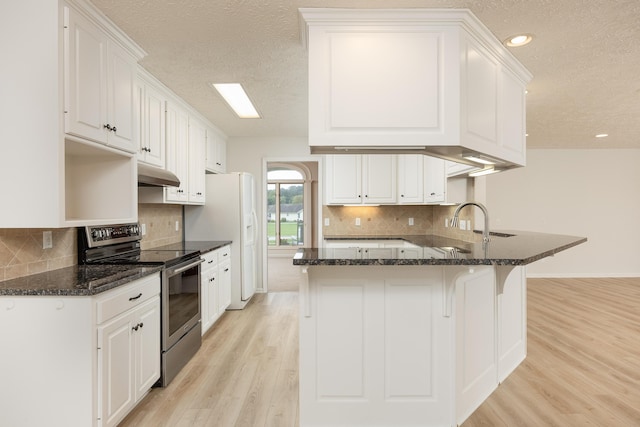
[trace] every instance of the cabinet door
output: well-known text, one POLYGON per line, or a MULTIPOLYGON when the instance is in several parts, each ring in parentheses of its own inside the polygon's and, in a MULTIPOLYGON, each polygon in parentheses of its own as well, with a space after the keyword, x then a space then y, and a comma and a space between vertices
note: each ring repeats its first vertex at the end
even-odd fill
POLYGON ((126 414, 135 401, 134 391, 131 385, 134 377, 133 355, 135 350, 132 335, 134 331, 134 316, 130 315, 120 316, 98 328, 98 364, 99 368, 98 381, 98 386, 101 394, 100 413, 104 426, 115 426, 126 414))
POLYGON ((161 93, 151 86, 145 84, 144 91, 144 103, 142 123, 144 130, 142 134, 143 139, 140 144, 140 148, 142 156, 138 159, 161 168, 165 168, 165 98, 161 93))
POLYGON ((489 395, 496 388, 498 383, 496 328, 496 305, 495 276, 493 267, 479 266, 462 275, 455 281, 455 335, 457 352, 456 357, 456 421, 460 422, 467 418, 489 395))
POLYGON ((135 346, 135 401, 140 400, 160 377, 160 359, 161 349, 160 338, 161 334, 160 329, 160 298, 157 296, 140 306, 136 311, 136 324, 134 327, 135 346))
POLYGON ((217 133, 212 129, 208 128, 207 131, 206 154, 206 170, 216 173, 226 173, 226 141, 217 133))
POLYGON ((205 181, 206 131, 203 125, 189 117, 189 136, 188 140, 189 148, 189 202, 196 204, 204 204, 205 200, 205 181))
POLYGON ((362 156, 358 155, 327 155, 325 159, 326 180, 326 204, 358 204, 362 203, 362 156))
POLYGON ((398 155, 398 204, 419 204, 424 203, 424 185, 423 170, 424 166, 423 155, 415 155, 398 155))
POLYGON ((108 109, 108 121, 114 130, 108 133, 108 143, 112 146, 129 152, 136 153, 138 146, 138 126, 135 108, 136 72, 135 61, 121 48, 113 43, 108 43, 107 68, 108 81, 107 85, 108 91, 107 101, 108 109))
POLYGON ((174 173, 180 181, 180 187, 165 187, 165 200, 168 201, 182 203, 188 201, 188 181, 189 177, 188 170, 188 116, 186 112, 178 107, 167 101, 166 116, 166 146, 167 150, 166 155, 166 163, 167 169, 174 173))
POLYGON ((363 183, 364 203, 371 204, 392 204, 397 202, 397 174, 396 170, 397 166, 396 162, 397 160, 395 155, 363 155, 363 183))
POLYGON ((424 177, 425 181, 424 186, 424 201, 427 203, 443 203, 446 199, 446 181, 445 160, 427 156, 424 156, 424 177))
POLYGON ((107 40, 102 32, 74 10, 70 8, 64 8, 68 13, 68 43, 65 50, 66 81, 65 132, 71 134, 103 143, 107 142, 108 133, 103 126, 112 125, 106 122, 107 116, 106 58, 107 40))
POLYGON ((230 260, 228 260, 219 266, 219 294, 218 309, 219 315, 223 315, 222 314, 230 304, 231 300, 231 265, 230 260))

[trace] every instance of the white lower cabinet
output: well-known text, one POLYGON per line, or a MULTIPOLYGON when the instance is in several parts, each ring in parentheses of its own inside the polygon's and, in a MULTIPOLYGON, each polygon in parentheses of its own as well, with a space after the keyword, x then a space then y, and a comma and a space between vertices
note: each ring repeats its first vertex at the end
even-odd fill
POLYGON ((160 377, 160 312, 159 283, 151 279, 141 281, 134 286, 125 289, 114 291, 115 295, 108 294, 98 298, 97 304, 98 322, 97 330, 98 348, 98 404, 99 418, 103 427, 117 425, 146 393, 160 377))
POLYGON ((158 379, 160 374, 160 297, 157 295, 134 309, 128 311, 98 327, 98 337, 99 353, 98 357, 100 393, 101 397, 100 406, 102 426, 115 426, 149 390, 158 379))
POLYGON ((224 312, 230 303, 231 291, 231 277, 230 246, 228 245, 213 251, 202 254, 203 261, 201 273, 201 302, 202 334, 204 335, 215 323, 224 312))
POLYGON ((300 296, 300 426, 418 426, 459 426, 491 393, 497 386, 526 356, 526 335, 524 289, 524 268, 481 266, 305 266, 300 296), (500 366, 508 359, 508 366, 500 366), (502 283, 506 284, 501 295, 502 283))
POLYGON ((156 273, 94 296, 0 296, 0 341, 2 345, 0 369, 0 400, 2 404, 0 419, 3 426, 38 427, 42 426, 55 427, 84 426, 99 427, 116 426, 143 397, 160 376, 160 276, 156 273))

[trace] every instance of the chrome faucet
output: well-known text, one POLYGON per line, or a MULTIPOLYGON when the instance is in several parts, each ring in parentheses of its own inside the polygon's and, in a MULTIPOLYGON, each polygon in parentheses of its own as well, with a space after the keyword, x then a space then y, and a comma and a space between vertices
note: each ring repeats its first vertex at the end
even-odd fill
POLYGON ((461 209, 469 205, 474 205, 481 209, 484 215, 485 223, 483 233, 483 242, 486 243, 490 241, 489 234, 489 215, 487 210, 485 206, 480 203, 476 202, 465 202, 458 206, 455 211, 450 223, 451 227, 457 227, 459 222, 459 213, 461 209))

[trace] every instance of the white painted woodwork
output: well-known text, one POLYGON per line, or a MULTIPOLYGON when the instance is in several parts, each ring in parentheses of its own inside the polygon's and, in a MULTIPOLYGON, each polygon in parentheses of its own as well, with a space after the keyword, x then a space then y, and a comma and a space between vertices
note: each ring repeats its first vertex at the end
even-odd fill
POLYGON ((411 154, 397 155, 398 167, 397 165, 398 185, 398 204, 421 204, 425 201, 424 190, 424 164, 423 155, 411 154))
POLYGON ((134 101, 136 61, 134 57, 118 45, 100 28, 73 8, 66 7, 66 36, 65 66, 67 87, 65 107, 65 129, 67 133, 118 148, 130 152, 136 152, 138 141, 137 127, 135 121, 135 105, 134 101))
POLYGON ((308 268, 309 280, 308 292, 301 288, 301 310, 309 303, 309 316, 301 312, 300 337, 300 426, 327 426, 338 425, 363 426, 375 424, 380 426, 417 425, 443 425, 450 418, 452 385, 447 381, 453 366, 447 337, 451 322, 442 316, 441 269, 408 268, 402 276, 389 274, 389 270, 382 267, 353 267, 316 266, 308 268))
POLYGON ((166 168, 166 132, 167 128, 166 121, 166 98, 164 94, 150 83, 139 77, 138 81, 141 104, 140 105, 140 134, 139 145, 137 149, 138 161, 146 163, 164 169, 166 168))
POLYGON ((226 138, 218 131, 210 127, 207 127, 206 132, 206 170, 213 173, 226 173, 226 144, 227 146, 226 138))
POLYGON ((325 160, 326 204, 392 204, 397 202, 397 168, 395 155, 328 155, 325 160))
POLYGON ((496 331, 497 327, 495 277, 492 267, 479 266, 472 269, 458 277, 455 283, 454 305, 456 324, 455 336, 456 340, 456 422, 462 423, 489 395, 497 386, 497 343, 496 331))
POLYGON ((189 148, 188 152, 189 164, 189 195, 188 199, 190 204, 205 204, 205 186, 206 142, 206 130, 203 124, 193 117, 189 117, 188 144, 189 148))
MULTIPOLYGON (((7 42, 4 52, 16 66, 0 67, 0 80, 6 83, 2 86, 2 99, 20 101, 0 104, 0 112, 5 123, 12 124, 0 128, 0 140, 12 142, 0 148, 0 177, 6 184, 3 195, 7 200, 11 200, 12 208, 0 211, 0 227, 13 228, 46 228, 137 221, 137 187, 135 159, 111 138, 116 150, 111 150, 102 143, 92 144, 89 140, 65 133, 65 118, 72 84, 69 78, 69 14, 64 12, 80 7, 74 2, 73 7, 65 8, 64 2, 47 2, 26 0, 21 2, 3 2, 0 8, 2 35, 3 40, 20 40, 20 44, 7 42), (67 164, 68 159, 77 159, 85 155, 89 162, 99 163, 90 177, 77 163, 67 164), (124 178, 113 178, 108 165, 111 161, 116 164, 117 173, 124 173, 124 178), (97 201, 99 193, 105 193, 104 202, 110 206, 102 211, 102 202, 97 201), (75 150, 78 141, 85 143, 87 149, 75 150), (65 143, 65 136, 76 141, 65 143), (66 152, 70 146, 73 152, 66 152)), ((90 25, 83 25, 84 37, 81 50, 91 56, 91 36, 101 39, 92 45, 101 49, 100 71, 105 79, 110 63, 117 79, 123 75, 118 59, 121 52, 105 41, 113 42, 125 50, 132 60, 142 58, 143 52, 103 17, 99 28, 103 35, 99 36, 90 25)), ((89 21, 94 25, 100 19, 91 5, 83 3, 81 22, 89 21)), ((86 93, 77 95, 82 98, 96 93, 105 99, 109 95, 106 87, 88 88, 86 93)), ((88 69, 83 71, 84 81, 91 80, 91 60, 83 57, 88 69)), ((117 93, 116 103, 134 95, 128 92, 117 93)), ((108 114, 106 107, 101 107, 100 113, 108 114)), ((129 128, 123 122, 122 135, 129 128)), ((90 114, 89 110, 83 110, 83 114, 90 114)))
POLYGON ((525 267, 515 267, 506 277, 502 293, 498 293, 497 300, 498 320, 498 381, 503 382, 525 358, 527 351, 527 313, 526 309, 527 304, 526 295, 527 288, 525 267))
POLYGON ((363 203, 368 204, 393 204, 397 202, 397 159, 395 155, 364 155, 362 161, 363 178, 362 183, 363 203))
MULTIPOLYGON (((421 425, 442 426, 459 425, 498 386, 498 372, 510 373, 524 358, 527 347, 522 345, 523 321, 526 312, 522 295, 525 277, 520 266, 507 278, 504 295, 497 294, 496 275, 493 266, 305 266, 302 270, 303 281, 300 288, 300 426, 384 426, 421 425), (506 359, 498 356, 499 348, 505 348, 506 359), (503 369, 498 365, 508 363, 503 369)), ((359 250, 345 246, 326 250, 359 250)), ((370 252, 388 248, 363 248, 370 252)))
POLYGON ((231 303, 231 248, 229 244, 223 247, 206 253, 201 255, 204 260, 201 270, 201 302, 202 336, 210 329, 231 303))
POLYGON ((445 167, 445 160, 428 156, 423 156, 424 180, 424 203, 442 203, 447 201, 447 183, 445 167))
POLYGON ((371 9, 300 9, 304 37, 309 51, 309 143, 312 153, 327 154, 344 147, 363 152, 373 149, 399 150, 411 148, 452 160, 459 159, 467 153, 484 154, 512 165, 525 165, 524 90, 532 76, 469 11, 416 9, 407 10, 371 9))
POLYGON ((180 181, 180 187, 165 187, 164 192, 164 202, 169 202, 184 203, 188 201, 189 176, 188 137, 188 116, 187 112, 177 105, 168 100, 166 110, 166 146, 167 150, 166 161, 167 170, 171 171, 177 176, 180 181))
POLYGON ((130 285, 96 297, 97 314, 96 319, 105 318, 104 322, 97 320, 98 372, 98 413, 103 427, 116 426, 148 391, 160 376, 160 294, 159 276, 155 275, 135 282, 130 285))
POLYGON ((95 296, 0 296, 0 340, 3 344, 2 361, 0 365, 2 413, 2 424, 29 427, 103 426, 114 425, 143 397, 160 375, 160 322, 159 307, 160 277, 157 273, 95 296), (130 330, 137 323, 145 323, 137 332, 130 330), (129 298, 140 293, 144 295, 130 303, 129 298), (38 402, 38 410, 33 410, 33 402, 38 402), (110 422, 105 417, 110 412, 110 422))
POLYGON ((325 179, 326 196, 325 198, 326 204, 362 204, 362 156, 358 155, 330 155, 325 157, 325 166, 326 170, 325 179))

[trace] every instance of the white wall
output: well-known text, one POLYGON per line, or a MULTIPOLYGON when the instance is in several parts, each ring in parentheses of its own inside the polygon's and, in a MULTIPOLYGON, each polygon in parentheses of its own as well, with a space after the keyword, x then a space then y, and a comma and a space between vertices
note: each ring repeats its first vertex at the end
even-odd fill
POLYGON ((588 242, 532 264, 528 266, 528 277, 640 277, 640 149, 612 150, 576 150, 530 149, 528 154, 526 167, 486 177, 486 201, 490 216, 492 229, 518 229, 588 237, 588 242))
POLYGON ((259 239, 257 256, 258 262, 258 284, 263 283, 263 261, 264 233, 262 229, 263 222, 261 216, 262 208, 264 204, 265 184, 263 180, 263 159, 275 159, 279 160, 290 159, 301 159, 311 157, 307 138, 275 138, 245 137, 243 138, 229 138, 227 145, 227 168, 228 172, 237 171, 250 172, 256 179, 257 213, 259 217, 259 239))

